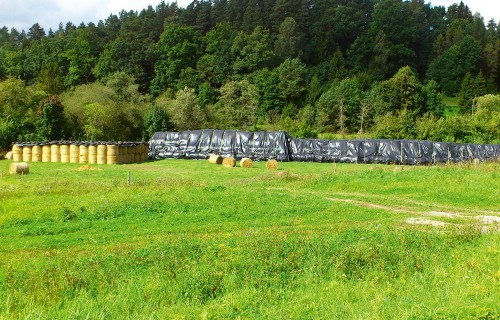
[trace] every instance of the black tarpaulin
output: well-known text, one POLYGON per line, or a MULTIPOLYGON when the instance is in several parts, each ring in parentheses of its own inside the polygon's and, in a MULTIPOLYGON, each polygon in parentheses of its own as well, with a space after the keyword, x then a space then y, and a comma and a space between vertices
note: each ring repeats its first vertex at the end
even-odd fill
POLYGON ((383 164, 403 164, 402 153, 402 142, 398 140, 379 140, 377 149, 375 157, 375 162, 383 164))
POLYGON ((440 163, 470 161, 477 159, 484 161, 489 161, 500 158, 500 145, 494 144, 481 145, 477 144, 467 144, 410 140, 382 140, 378 139, 346 140, 292 139, 285 131, 268 132, 262 131, 256 132, 205 129, 179 132, 156 132, 149 142, 149 157, 153 159, 174 158, 199 159, 207 159, 211 153, 218 154, 224 157, 233 157, 238 160, 247 157, 255 161, 265 161, 271 159, 282 161, 360 163, 371 163, 420 165, 440 163))

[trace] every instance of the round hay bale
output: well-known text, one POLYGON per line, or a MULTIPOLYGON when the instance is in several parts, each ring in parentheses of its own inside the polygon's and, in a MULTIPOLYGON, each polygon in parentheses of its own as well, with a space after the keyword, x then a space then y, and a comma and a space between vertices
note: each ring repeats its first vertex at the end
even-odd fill
POLYGON ((88 163, 92 164, 96 164, 97 162, 97 146, 95 145, 89 145, 88 150, 88 163))
POLYGON ((118 162, 119 147, 116 145, 108 145, 107 148, 107 155, 106 160, 107 158, 107 164, 117 164, 118 162))
POLYGON ((149 144, 147 143, 143 143, 142 146, 142 160, 143 162, 148 160, 149 154, 148 156, 149 148, 149 144))
POLYGON ((15 144, 14 144, 12 148, 13 161, 18 162, 22 161, 23 153, 23 148, 15 144))
POLYGON ((70 161, 70 146, 68 145, 61 145, 60 148, 60 153, 61 157, 60 162, 63 163, 69 163, 70 161))
POLYGON ((230 157, 227 157, 223 159, 222 164, 225 167, 235 167, 236 165, 236 160, 234 158, 230 157))
POLYGON ((32 146, 23 146, 22 149, 23 154, 22 159, 23 162, 31 162, 32 160, 32 146))
POLYGON ((97 147, 97 164, 106 164, 107 162, 107 146, 102 144, 99 144, 97 147))
POLYGON ((274 159, 273 159, 266 161, 266 168, 269 170, 277 170, 278 168, 278 161, 274 159))
POLYGON ((38 145, 36 145, 32 147, 32 162, 41 162, 42 160, 42 147, 38 145))
POLYGON ((127 163, 128 159, 127 147, 124 145, 119 145, 118 148, 117 159, 117 163, 122 164, 127 163))
POLYGON ((43 145, 42 148, 42 162, 50 162, 51 160, 51 146, 49 145, 43 145))
POLYGON ((214 154, 211 154, 208 160, 210 164, 219 164, 219 165, 223 163, 223 159, 222 156, 214 154))
POLYGON ((10 174, 17 174, 21 175, 28 174, 29 172, 29 168, 28 163, 24 162, 14 162, 10 164, 9 169, 10 174))
POLYGON ((88 146, 84 145, 80 145, 79 148, 79 163, 88 163, 88 146))
POLYGON ((141 163, 142 161, 142 144, 137 144, 135 145, 134 162, 137 163, 141 163))
POLYGON ((12 160, 13 154, 12 156, 12 151, 11 151, 7 152, 7 154, 5 155, 5 159, 10 160, 12 160))
POLYGON ((60 162, 61 158, 60 151, 60 146, 56 144, 52 144, 50 147, 51 153, 51 161, 49 162, 55 163, 60 162))
POLYGON ((133 163, 135 160, 136 146, 134 145, 129 145, 127 148, 127 157, 128 163, 133 163))
POLYGON ((247 168, 252 168, 253 166, 253 160, 249 158, 242 158, 240 161, 240 167, 247 168))
POLYGON ((80 155, 80 151, 79 146, 75 144, 71 144, 69 148, 70 154, 70 163, 79 163, 80 155))

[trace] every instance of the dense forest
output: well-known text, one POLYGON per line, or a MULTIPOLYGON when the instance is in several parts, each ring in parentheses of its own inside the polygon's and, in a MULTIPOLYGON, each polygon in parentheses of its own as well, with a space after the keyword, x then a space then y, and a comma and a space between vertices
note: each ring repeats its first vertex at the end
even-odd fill
POLYGON ((6 148, 14 141, 57 140, 130 140, 149 139, 153 132, 205 128, 255 130, 285 130, 295 137, 329 137, 334 135, 401 139, 405 138, 461 142, 500 143, 500 25, 493 20, 486 21, 461 2, 447 7, 429 5, 422 0, 195 0, 185 8, 163 2, 138 12, 124 11, 97 23, 75 25, 71 22, 61 23, 57 30, 44 30, 37 22, 26 32, 5 26, 0 31, 0 147, 6 148), (459 107, 451 110, 446 107, 444 97, 453 97, 459 107))

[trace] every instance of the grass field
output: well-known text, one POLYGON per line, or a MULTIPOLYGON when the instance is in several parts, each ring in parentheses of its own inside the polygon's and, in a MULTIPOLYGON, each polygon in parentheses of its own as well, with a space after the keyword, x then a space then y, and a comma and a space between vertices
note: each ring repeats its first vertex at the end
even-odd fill
POLYGON ((444 96, 443 98, 443 102, 445 106, 443 114, 445 116, 455 116, 459 114, 460 112, 460 107, 458 104, 458 97, 452 97, 444 96))
POLYGON ((12 176, 8 174, 9 161, 0 161, 0 319, 485 319, 498 319, 500 315, 500 204, 500 163, 422 167, 371 165, 303 163, 280 163, 279 171, 266 171, 264 162, 256 163, 253 169, 227 168, 193 160, 165 160, 141 164, 92 166, 76 164, 32 163, 28 176, 12 176))

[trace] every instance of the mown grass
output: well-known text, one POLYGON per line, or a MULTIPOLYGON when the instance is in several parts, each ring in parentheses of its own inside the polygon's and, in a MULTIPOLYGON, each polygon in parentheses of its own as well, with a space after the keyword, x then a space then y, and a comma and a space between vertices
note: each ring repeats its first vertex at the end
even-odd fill
POLYGON ((473 218, 478 215, 499 216, 500 180, 500 163, 425 167, 299 163, 281 163, 279 171, 267 171, 264 163, 257 163, 253 169, 215 167, 204 161, 165 160, 145 164, 93 166, 84 171, 79 164, 32 163, 29 176, 11 176, 6 174, 9 162, 0 162, 3 176, 0 180, 0 318, 89 319, 312 319, 497 319, 500 315, 500 276, 499 235, 495 226, 481 224, 473 218), (443 228, 407 224, 405 219, 434 211, 448 212, 457 216, 432 218, 451 223, 443 228))
POLYGON ((443 114, 445 116, 454 116, 458 115, 460 111, 460 107, 458 104, 458 97, 453 97, 443 96, 443 100, 442 100, 445 106, 443 114))

